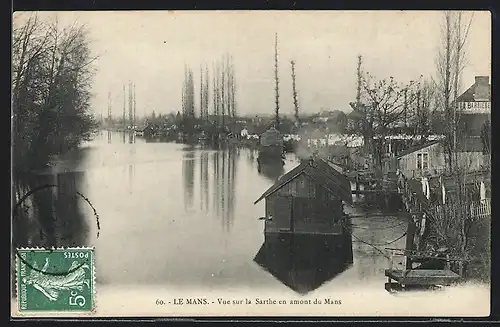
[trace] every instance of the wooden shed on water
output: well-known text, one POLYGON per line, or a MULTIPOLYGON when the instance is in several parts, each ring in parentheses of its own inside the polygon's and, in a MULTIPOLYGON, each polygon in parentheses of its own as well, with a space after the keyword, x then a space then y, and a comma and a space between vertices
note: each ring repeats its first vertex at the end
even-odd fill
POLYGON ((265 192, 254 203, 265 199, 265 234, 283 233, 302 234, 346 235, 344 220, 343 203, 353 204, 350 183, 346 177, 327 161, 317 156, 313 156, 310 160, 305 161, 278 179, 278 181, 265 192))

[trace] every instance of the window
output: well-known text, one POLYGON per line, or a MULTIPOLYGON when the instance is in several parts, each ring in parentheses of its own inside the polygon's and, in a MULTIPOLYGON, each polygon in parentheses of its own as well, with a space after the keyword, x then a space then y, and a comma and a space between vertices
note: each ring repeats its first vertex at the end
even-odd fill
POLYGON ((428 153, 418 153, 417 156, 417 160, 416 167, 417 165, 417 170, 424 170, 429 169, 429 162, 428 153))
POLYGON ((422 156, 422 168, 424 169, 428 169, 429 167, 428 153, 423 153, 422 156))

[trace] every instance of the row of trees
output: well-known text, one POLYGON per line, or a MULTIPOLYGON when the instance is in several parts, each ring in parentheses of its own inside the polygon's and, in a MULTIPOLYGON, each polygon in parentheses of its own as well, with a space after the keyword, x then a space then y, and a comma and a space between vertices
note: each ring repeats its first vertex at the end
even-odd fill
POLYGON ((234 118, 237 116, 236 87, 236 82, 234 66, 232 56, 227 54, 213 64, 212 79, 212 84, 210 85, 209 68, 206 66, 200 69, 199 113, 196 112, 195 85, 192 69, 185 67, 185 76, 183 84, 182 99, 182 115, 185 120, 192 120, 196 118, 206 121, 210 120, 210 116, 216 117, 214 122, 224 127, 226 118, 234 118), (210 92, 212 98, 212 111, 209 110, 210 99, 210 92), (212 85, 212 92, 209 90, 212 85))
POLYGON ((35 14, 27 16, 21 15, 15 16, 12 45, 12 97, 13 131, 12 139, 14 166, 14 171, 26 171, 46 164, 50 156, 77 147, 81 141, 89 138, 96 127, 94 117, 89 113, 91 93, 90 93, 92 78, 95 72, 92 65, 95 59, 91 54, 87 32, 83 26, 76 24, 61 28, 56 20, 52 22, 43 21, 35 14))

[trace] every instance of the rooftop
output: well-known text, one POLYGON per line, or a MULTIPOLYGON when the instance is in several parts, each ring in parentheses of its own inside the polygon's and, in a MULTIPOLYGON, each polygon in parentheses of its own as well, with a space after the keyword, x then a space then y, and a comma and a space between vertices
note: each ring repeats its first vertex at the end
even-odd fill
POLYGON ((304 174, 323 186, 331 193, 339 196, 339 198, 347 203, 352 203, 352 196, 350 183, 346 176, 338 171, 335 166, 323 159, 315 155, 311 160, 305 160, 300 164, 278 179, 278 181, 262 194, 254 203, 255 204, 272 194, 293 180, 300 175, 304 174))

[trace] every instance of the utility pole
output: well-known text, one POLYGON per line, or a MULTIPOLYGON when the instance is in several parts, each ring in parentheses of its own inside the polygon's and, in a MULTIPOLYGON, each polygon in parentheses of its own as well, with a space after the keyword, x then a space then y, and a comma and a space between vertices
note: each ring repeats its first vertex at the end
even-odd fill
POLYGON ((135 129, 136 123, 136 86, 134 81, 133 84, 133 125, 132 123, 133 129, 135 129))
POLYGON ((125 84, 123 84, 123 113, 122 122, 125 129, 126 127, 126 97, 125 84))
POLYGON ((356 104, 357 108, 359 109, 360 104, 361 100, 361 91, 362 75, 361 71, 362 57, 361 55, 358 56, 357 73, 357 85, 356 104))
POLYGON ((276 32, 275 35, 275 106, 276 104, 275 111, 275 117, 276 129, 280 130, 279 129, 280 125, 279 108, 279 88, 278 67, 278 49, 277 51, 278 43, 278 37, 276 32))
POLYGON ((202 121, 205 117, 205 106, 204 93, 203 74, 203 69, 201 64, 200 66, 200 119, 202 119, 202 121))
POLYGON ((294 101, 294 114, 296 122, 296 126, 299 128, 300 127, 299 112, 298 101, 297 97, 295 71, 295 63, 292 59, 291 63, 292 79, 293 103, 294 101))
POLYGON ((132 126, 132 93, 132 83, 133 82, 129 81, 128 94, 129 92, 129 126, 132 126))
POLYGON ((108 92, 108 124, 111 124, 112 113, 111 108, 111 92, 108 92))

